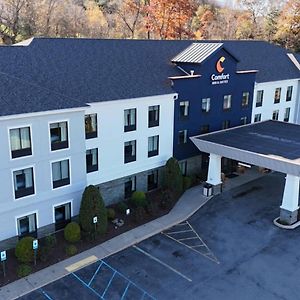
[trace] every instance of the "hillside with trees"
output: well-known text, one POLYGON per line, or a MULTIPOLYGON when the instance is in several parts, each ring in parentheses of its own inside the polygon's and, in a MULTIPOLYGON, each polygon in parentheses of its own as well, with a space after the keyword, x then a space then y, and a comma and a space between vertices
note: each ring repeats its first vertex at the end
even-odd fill
POLYGON ((212 1, 188 0, 42 0, 0 0, 0 36, 3 44, 13 44, 33 36, 54 37, 118 38, 135 39, 224 39, 255 39, 264 40, 278 44, 295 51, 300 51, 300 0, 237 0, 235 5, 221 6, 212 1))

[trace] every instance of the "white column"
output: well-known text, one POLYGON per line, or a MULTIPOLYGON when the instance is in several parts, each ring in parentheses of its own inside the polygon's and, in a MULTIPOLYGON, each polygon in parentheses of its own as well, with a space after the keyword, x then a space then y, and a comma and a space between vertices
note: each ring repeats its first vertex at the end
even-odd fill
POLYGON ((287 173, 284 191, 281 208, 281 214, 280 219, 291 224, 297 221, 298 212, 299 204, 299 191, 300 177, 288 174, 287 173))
POLYGON ((208 170, 207 183, 208 183, 214 186, 220 185, 222 183, 221 178, 221 156, 214 154, 211 153, 209 159, 209 166, 208 170))

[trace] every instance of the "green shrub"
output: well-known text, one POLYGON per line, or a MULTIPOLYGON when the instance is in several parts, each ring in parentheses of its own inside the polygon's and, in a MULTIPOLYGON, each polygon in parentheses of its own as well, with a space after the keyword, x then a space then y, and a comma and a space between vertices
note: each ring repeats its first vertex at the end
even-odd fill
POLYGON ((136 223, 140 223, 144 220, 146 212, 144 207, 140 206, 136 208, 133 213, 134 220, 136 223))
POLYGON ((183 186, 184 190, 186 190, 190 188, 192 184, 192 178, 187 176, 184 176, 183 179, 183 186))
POLYGON ((115 219, 115 210, 112 208, 108 208, 107 211, 107 216, 109 220, 111 220, 115 219))
POLYGON ((96 234, 104 234, 107 230, 107 210, 101 195, 98 189, 95 186, 91 185, 85 188, 85 190, 82 197, 79 215, 79 223, 83 231, 90 235, 95 234, 95 226, 93 223, 93 218, 97 215, 98 221, 96 228, 96 234))
POLYGON ((39 257, 39 259, 43 262, 44 262, 48 261, 49 257, 49 255, 51 251, 52 248, 51 248, 47 246, 44 246, 40 248, 38 253, 39 257))
POLYGON ((169 191, 167 190, 166 190, 162 192, 160 203, 160 207, 163 209, 165 209, 171 206, 172 202, 172 197, 169 191))
POLYGON ((54 248, 57 243, 56 236, 54 235, 49 235, 45 237, 45 246, 48 248, 54 248))
POLYGON ((117 206, 117 207, 119 211, 120 212, 125 214, 127 209, 128 209, 128 207, 126 203, 124 202, 119 202, 117 206))
POLYGON ((24 264, 22 264, 18 266, 17 271, 17 276, 20 278, 27 276, 32 272, 32 268, 28 265, 24 264))
POLYGON ((163 187, 177 194, 181 194, 183 190, 183 178, 178 162, 175 158, 171 157, 167 162, 164 169, 163 176, 163 187))
POLYGON ((130 201, 136 208, 141 207, 146 207, 147 203, 147 201, 145 193, 141 191, 135 191, 132 195, 130 201))
POLYGON ((64 236, 65 240, 71 243, 73 243, 78 242, 81 238, 81 232, 80 227, 76 222, 72 222, 68 224, 67 225, 64 230, 64 236))
POLYGON ((15 250, 15 255, 19 262, 26 263, 32 262, 34 258, 33 242, 34 238, 32 237, 23 237, 17 244, 15 250))
POLYGON ((78 251, 76 246, 74 245, 67 245, 65 251, 66 249, 66 253, 68 256, 72 256, 76 254, 77 254, 78 251))
POLYGON ((155 203, 156 202, 150 201, 147 204, 146 209, 147 213, 152 216, 154 216, 157 209, 157 207, 155 203))

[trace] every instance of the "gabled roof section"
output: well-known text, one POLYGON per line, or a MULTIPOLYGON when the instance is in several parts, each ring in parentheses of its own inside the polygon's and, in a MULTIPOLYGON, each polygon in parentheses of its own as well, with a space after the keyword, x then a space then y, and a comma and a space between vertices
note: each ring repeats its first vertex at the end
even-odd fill
POLYGON ((194 43, 180 53, 171 60, 172 62, 177 63, 195 63, 199 64, 203 62, 205 60, 211 55, 223 46, 223 43, 194 43))

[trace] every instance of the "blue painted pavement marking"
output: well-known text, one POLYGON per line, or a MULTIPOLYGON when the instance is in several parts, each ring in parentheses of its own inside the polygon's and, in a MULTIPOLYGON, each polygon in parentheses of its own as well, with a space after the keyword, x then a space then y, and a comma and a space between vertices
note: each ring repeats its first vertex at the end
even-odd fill
POLYGON ((55 300, 53 299, 44 291, 42 290, 44 289, 40 289, 43 295, 49 300, 55 300))

